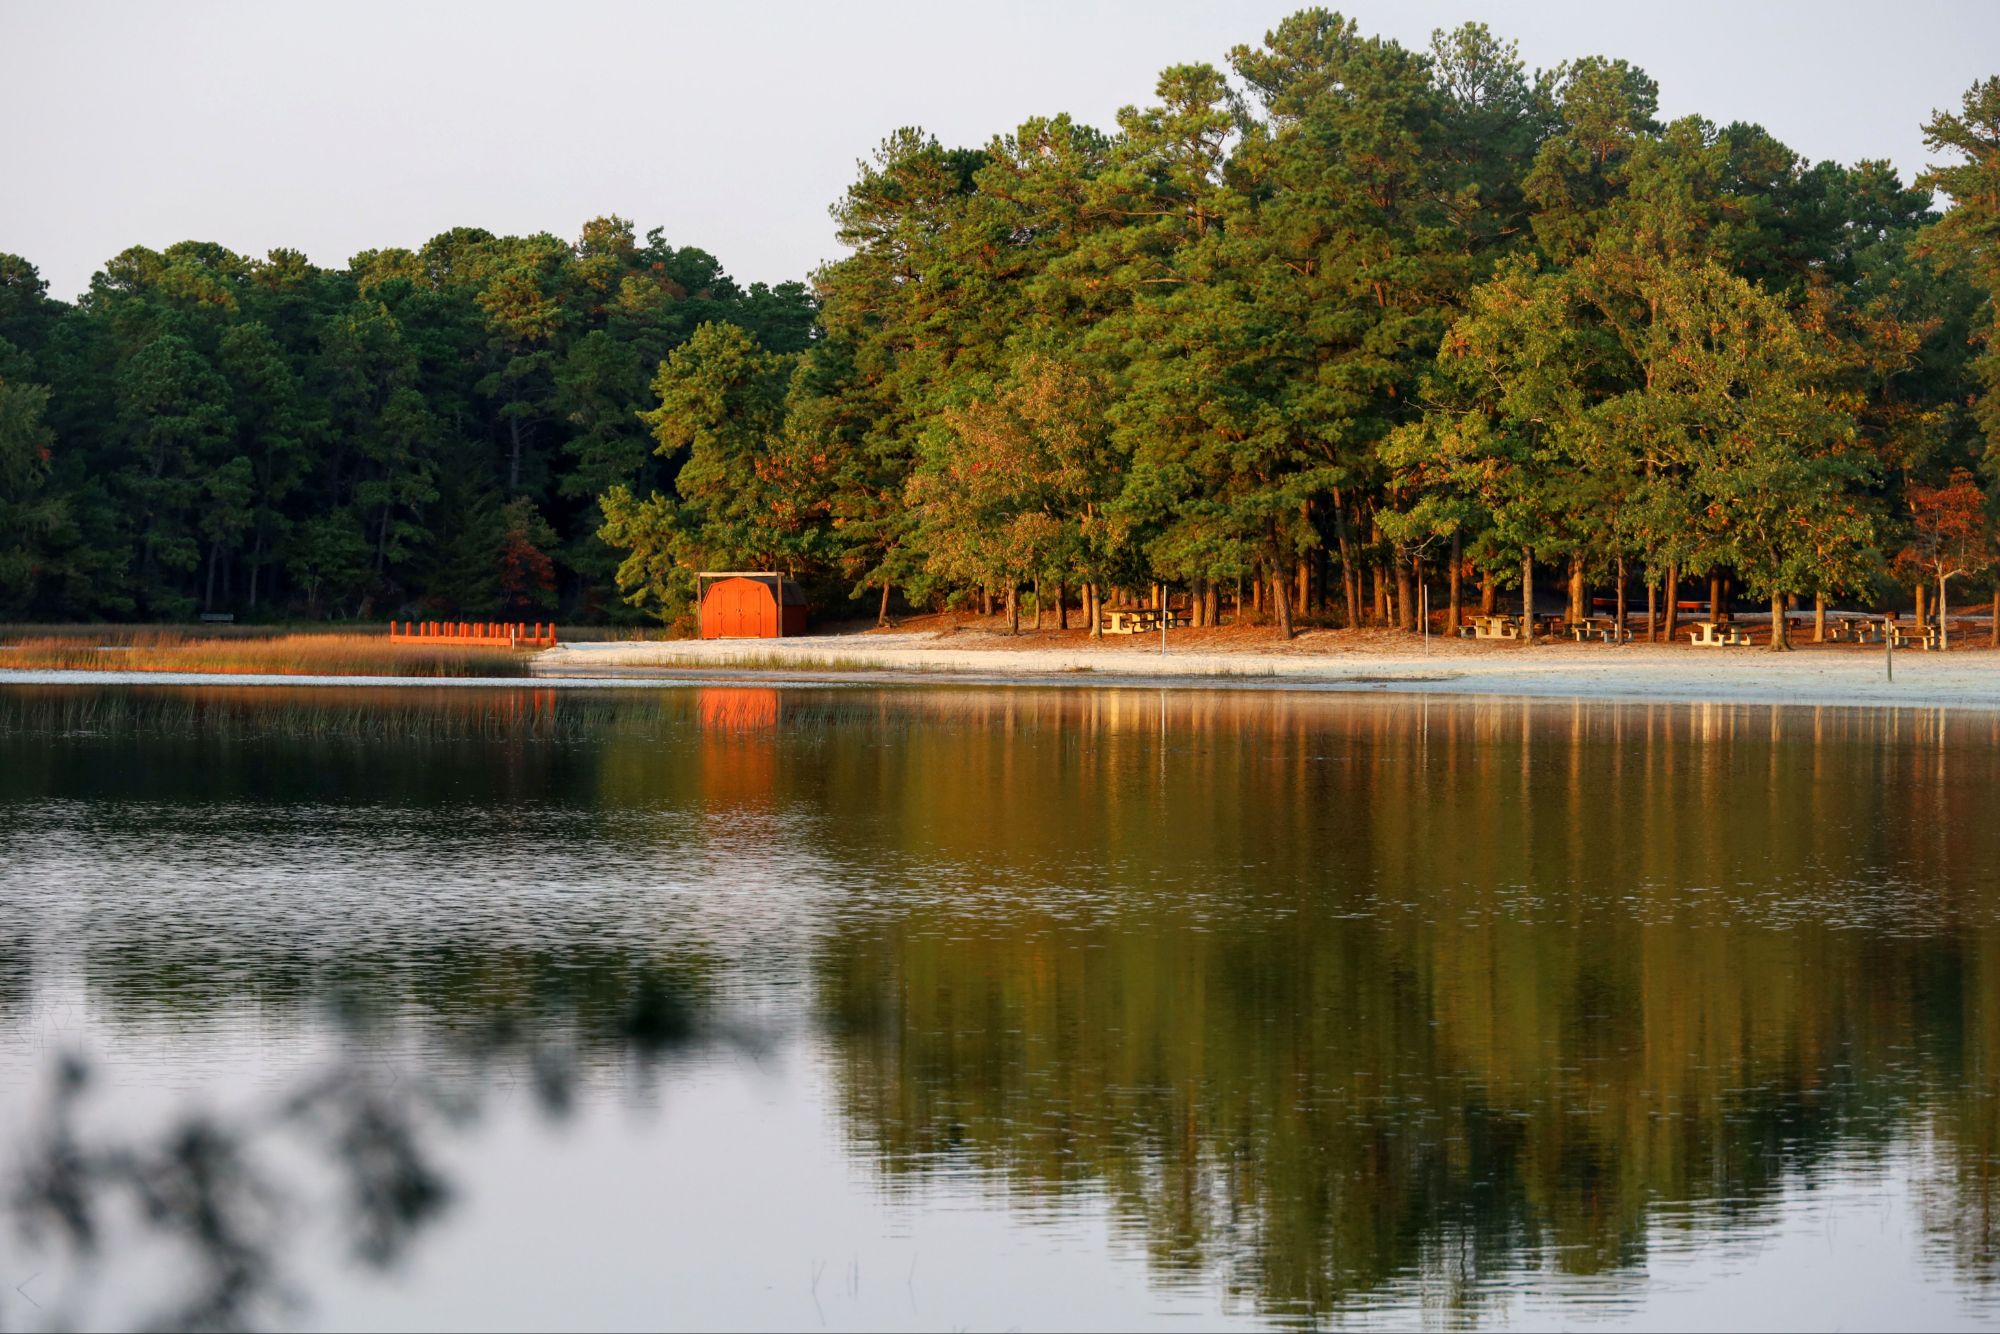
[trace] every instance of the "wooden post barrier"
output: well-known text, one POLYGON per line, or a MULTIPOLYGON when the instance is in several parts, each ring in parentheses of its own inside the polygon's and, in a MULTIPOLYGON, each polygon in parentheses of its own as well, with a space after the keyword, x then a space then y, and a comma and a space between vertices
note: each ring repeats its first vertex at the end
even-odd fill
POLYGON ((389 634, 390 642, 474 646, 493 646, 503 644, 511 648, 552 648, 558 643, 555 623, 410 621, 390 623, 389 634))

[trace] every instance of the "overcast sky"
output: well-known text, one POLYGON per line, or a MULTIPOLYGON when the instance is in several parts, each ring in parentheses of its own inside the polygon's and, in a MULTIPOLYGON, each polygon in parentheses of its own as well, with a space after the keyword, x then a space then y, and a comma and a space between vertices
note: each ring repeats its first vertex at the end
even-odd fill
MULTIPOLYGON (((205 238, 254 255, 287 245, 331 266, 366 248, 416 244, 455 224, 574 237, 586 218, 613 212, 715 253, 741 281, 799 278, 836 251, 827 211, 863 157, 894 127, 920 124, 948 143, 978 144, 1029 115, 1065 111, 1108 128, 1118 107, 1149 100, 1156 72, 1172 62, 1221 61, 1232 43, 1255 40, 1296 3, 1034 1, 978 4, 827 0, 816 3, 337 3, 191 4, 0 0, 8 67, 0 88, 0 250, 25 254, 66 299, 123 247, 205 238)), ((1925 162, 1919 123, 1978 79, 2000 73, 2000 4, 1990 0, 1612 3, 1608 0, 1477 3, 1467 0, 1370 0, 1346 8, 1363 27, 1421 47, 1432 29, 1478 18, 1515 40, 1531 68, 1594 52, 1634 60, 1660 83, 1663 114, 1757 121, 1809 159, 1887 157, 1910 175, 1925 162)))

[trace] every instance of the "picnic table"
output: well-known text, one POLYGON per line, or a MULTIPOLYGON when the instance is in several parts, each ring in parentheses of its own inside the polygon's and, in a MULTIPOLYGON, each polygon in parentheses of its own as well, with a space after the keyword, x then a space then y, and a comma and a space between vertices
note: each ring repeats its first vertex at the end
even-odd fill
POLYGON ((1903 641, 1902 632, 1889 620, 1884 617, 1851 622, 1851 632, 1856 643, 1881 643, 1889 639, 1899 646, 1903 641))
POLYGON ((1107 609, 1104 614, 1103 633, 1126 635, 1155 631, 1161 628, 1163 617, 1168 628, 1187 625, 1187 618, 1157 607, 1126 607, 1107 609))
POLYGON ((1940 638, 1938 626, 1927 623, 1906 628, 1890 618, 1844 618, 1832 624, 1828 638, 1830 642, 1889 643, 1891 647, 1902 648, 1914 643, 1926 650, 1938 648, 1940 638))
POLYGON ((1520 638, 1519 624, 1516 618, 1505 615, 1476 615, 1471 618, 1471 624, 1460 631, 1463 636, 1479 639, 1516 640, 1520 638))
POLYGON ((1691 644, 1697 647, 1715 647, 1750 646, 1751 639, 1748 633, 1728 624, 1709 620, 1689 629, 1691 644))
POLYGON ((1569 627, 1572 638, 1578 642, 1601 641, 1608 644, 1632 641, 1632 632, 1628 626, 1621 636, 1615 617, 1590 616, 1569 627))

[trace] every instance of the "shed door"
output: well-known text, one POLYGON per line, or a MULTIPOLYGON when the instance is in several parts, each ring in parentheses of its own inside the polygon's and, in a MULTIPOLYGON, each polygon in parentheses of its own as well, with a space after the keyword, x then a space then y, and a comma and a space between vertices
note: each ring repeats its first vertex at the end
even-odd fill
POLYGON ((751 637, 776 637, 778 609, 770 590, 758 581, 738 578, 719 583, 703 601, 704 633, 706 637, 740 638, 751 637))

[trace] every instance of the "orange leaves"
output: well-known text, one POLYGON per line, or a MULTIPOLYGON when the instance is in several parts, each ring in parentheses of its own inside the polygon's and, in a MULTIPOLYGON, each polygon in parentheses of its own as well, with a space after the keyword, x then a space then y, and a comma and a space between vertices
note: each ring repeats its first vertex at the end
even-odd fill
POLYGON ((1957 467, 1942 486, 1910 486, 1908 497, 1913 525, 1910 543, 1897 555, 1895 563, 1907 573, 1921 572, 1932 579, 1975 570, 1992 563, 1992 533, 1985 495, 1968 469, 1957 467))

